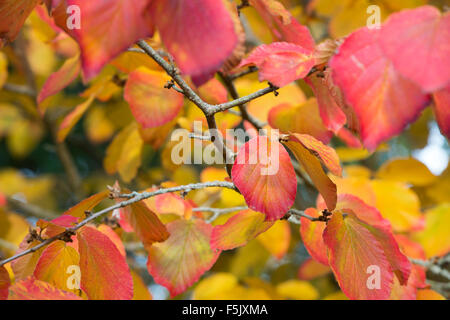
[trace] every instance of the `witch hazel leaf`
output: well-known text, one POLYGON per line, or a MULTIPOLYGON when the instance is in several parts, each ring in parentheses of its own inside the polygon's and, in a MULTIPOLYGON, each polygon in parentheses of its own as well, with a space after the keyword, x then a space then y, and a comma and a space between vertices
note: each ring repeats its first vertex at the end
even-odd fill
POLYGON ((269 113, 268 117, 268 121, 271 127, 279 129, 282 133, 290 133, 288 132, 307 134, 316 138, 326 144, 330 141, 333 135, 324 125, 320 116, 317 100, 316 98, 310 98, 305 102, 294 106, 287 104, 282 104, 272 108, 269 113))
POLYGON ((25 21, 29 15, 36 6, 41 0, 2 0, 0 3, 0 48, 7 43, 12 42, 17 36, 25 21))
POLYGON ((82 300, 81 298, 73 293, 69 292, 59 289, 44 281, 38 280, 33 277, 29 277, 26 279, 18 281, 13 285, 9 289, 10 294, 8 299, 11 300, 82 300))
POLYGON ((107 190, 100 192, 93 195, 85 199, 76 205, 72 207, 68 210, 64 212, 64 215, 68 215, 79 218, 85 218, 86 216, 86 211, 89 211, 96 207, 99 203, 107 198, 109 194, 109 193, 110 192, 107 190))
POLYGON ((441 133, 445 136, 450 140, 450 86, 438 91, 433 94, 434 102, 434 106, 433 108, 436 120, 439 126, 441 133))
POLYGON ((213 266, 220 254, 220 250, 212 250, 210 246, 212 226, 199 219, 193 220, 188 220, 180 219, 166 225, 171 236, 165 242, 152 244, 148 249, 148 270, 158 284, 165 286, 173 297, 183 292, 200 278, 200 276, 213 266))
POLYGON ((150 11, 152 15, 152 20, 158 29, 163 42, 179 67, 182 73, 191 76, 196 84, 200 85, 211 78, 233 52, 238 43, 238 37, 236 33, 234 22, 225 0, 201 0, 197 1, 185 0, 168 0, 164 1, 150 1, 150 11), (177 21, 176 25, 172 21, 177 21))
POLYGON ((342 109, 344 105, 344 101, 339 88, 332 83, 329 69, 322 72, 323 76, 318 76, 319 71, 312 74, 304 79, 307 84, 311 87, 316 97, 318 102, 320 115, 326 127, 334 132, 338 132, 343 127, 347 121, 347 118, 342 109))
POLYGON ((368 225, 371 233, 376 239, 384 251, 386 258, 390 265, 390 268, 398 279, 401 285, 406 285, 411 271, 411 264, 407 257, 400 251, 399 246, 393 235, 391 225, 389 220, 383 218, 381 214, 377 209, 366 204, 362 200, 352 195, 344 194, 339 196, 336 210, 340 210, 346 212, 349 210, 354 213, 357 218, 368 225))
POLYGON ((244 210, 231 217, 224 225, 214 226, 211 237, 211 248, 222 250, 229 250, 246 245, 250 241, 273 226, 274 222, 265 221, 265 215, 259 212, 248 210, 244 210))
POLYGON ((261 45, 252 51, 248 57, 242 61, 239 67, 250 65, 254 65, 258 67, 259 71, 259 81, 267 80, 277 87, 282 87, 294 81, 305 77, 315 64, 315 60, 313 56, 313 52, 293 43, 281 42, 275 42, 268 45, 261 45))
POLYGON ((43 252, 36 266, 34 273, 35 278, 49 283, 56 287, 56 288, 72 292, 75 294, 79 291, 75 289, 68 288, 68 275, 69 267, 74 266, 78 266, 80 257, 77 251, 63 241, 58 240, 47 246, 43 252))
MULTIPOLYGON (((322 236, 326 226, 325 223, 317 221, 312 221, 306 218, 301 217, 300 233, 305 247, 313 259, 321 263, 321 264, 328 265, 327 247, 326 247, 322 236)), ((317 218, 320 216, 319 212, 314 208, 310 208, 306 210, 305 209, 305 213, 312 217, 317 218)))
POLYGON ((67 0, 67 6, 78 6, 81 13, 81 28, 71 30, 72 34, 80 46, 82 65, 85 80, 90 80, 111 60, 130 47, 138 40, 149 36, 154 32, 149 18, 148 1, 108 0, 91 1, 81 0, 67 0))
POLYGON ((351 34, 344 42, 335 56, 330 61, 334 83, 340 87, 348 104, 352 107, 358 119, 361 138, 365 147, 372 151, 382 142, 400 133, 407 125, 415 120, 423 109, 427 106, 429 99, 416 84, 400 75, 389 60, 385 56, 379 44, 380 30, 363 28, 351 34))
POLYGON ((155 242, 162 242, 169 238, 169 233, 165 225, 160 221, 158 217, 143 201, 134 203, 127 207, 122 210, 123 215, 123 219, 130 225, 138 237, 142 242, 145 246, 149 246, 155 242))
POLYGON ((282 141, 293 153, 296 158, 303 167, 324 199, 329 210, 333 210, 335 208, 337 200, 337 190, 336 186, 327 175, 322 166, 322 162, 334 175, 341 175, 342 169, 340 166, 338 157, 335 150, 325 145, 311 136, 303 134, 297 134, 293 133, 282 141))
POLYGON ((131 300, 133 296, 133 282, 127 262, 115 245, 105 234, 91 227, 84 226, 77 232, 80 260, 81 282, 80 281, 81 288, 87 295, 89 299, 96 300, 131 300))
MULTIPOLYGON (((39 248, 39 249, 30 254, 21 257, 11 262, 11 267, 13 271, 15 279, 24 279, 32 275, 35 269, 37 263, 44 249, 45 248, 39 248)), ((15 253, 18 254, 24 251, 32 248, 41 243, 37 240, 28 243, 28 237, 26 237, 19 246, 19 250, 15 253)))
POLYGON ((249 2, 258 12, 271 30, 277 40, 296 44, 308 50, 313 51, 315 46, 315 42, 309 30, 306 26, 301 25, 283 5, 283 4, 278 1, 270 0, 250 0, 249 2))
POLYGON ((8 272, 4 266, 1 266, 0 269, 0 300, 6 300, 8 296, 8 290, 11 283, 10 277, 8 272))
POLYGON ((74 108, 63 120, 59 127, 57 134, 57 138, 58 142, 63 142, 67 136, 73 128, 78 122, 91 105, 94 100, 95 96, 92 96, 85 101, 74 108))
POLYGON ((367 225, 361 222, 353 213, 349 213, 344 217, 340 211, 335 211, 331 219, 328 223, 323 235, 325 243, 329 250, 329 262, 341 289, 350 299, 373 300, 380 300, 389 299, 393 281, 393 275, 383 249, 369 230, 367 225))
POLYGON ((253 210, 266 214, 266 220, 271 221, 277 220, 284 216, 295 200, 297 189, 297 182, 294 169, 288 153, 278 141, 270 141, 268 137, 262 136, 258 136, 247 142, 239 151, 232 169, 232 180, 244 197, 248 205, 253 210))
POLYGON ((124 90, 124 98, 129 104, 132 112, 137 121, 141 124, 144 129, 148 128, 152 128, 166 124, 175 118, 183 106, 183 95, 173 90, 168 90, 164 87, 171 78, 163 72, 148 69, 144 67, 141 67, 130 73, 129 77, 124 90))
POLYGON ((392 14, 383 26, 381 30, 380 43, 382 49, 386 55, 392 62, 396 70, 405 77, 413 81, 421 87, 425 92, 431 92, 442 89, 450 84, 450 48, 448 44, 450 43, 450 12, 442 14, 436 7, 426 5, 416 9, 408 10, 392 14))
POLYGON ((120 237, 112 228, 105 224, 102 224, 97 227, 97 230, 101 232, 107 236, 115 245, 119 251, 122 255, 122 256, 126 257, 126 250, 124 245, 120 237))
POLYGON ((66 60, 60 69, 49 76, 41 90, 38 95, 37 100, 38 104, 42 103, 45 99, 59 92, 73 82, 79 74, 81 69, 81 64, 79 54, 73 57, 66 60))

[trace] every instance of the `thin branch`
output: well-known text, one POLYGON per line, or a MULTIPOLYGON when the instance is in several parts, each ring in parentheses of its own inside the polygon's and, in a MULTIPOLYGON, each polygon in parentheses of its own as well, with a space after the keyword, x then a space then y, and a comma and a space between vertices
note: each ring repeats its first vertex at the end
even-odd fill
POLYGON ((47 245, 57 240, 67 239, 67 237, 75 234, 77 230, 105 214, 151 197, 162 194, 181 191, 188 192, 192 190, 214 187, 222 187, 231 189, 236 191, 237 190, 233 183, 225 181, 215 181, 211 182, 199 183, 161 189, 155 191, 138 193, 139 192, 133 192, 129 194, 120 195, 121 198, 129 198, 126 200, 92 214, 76 225, 74 227, 68 228, 63 232, 48 239, 33 247, 0 262, 0 267, 7 263, 34 252, 47 245))
POLYGON ((14 83, 5 83, 2 88, 3 90, 11 92, 29 96, 33 98, 36 96, 36 92, 31 88, 29 86, 13 84, 14 83))
POLYGON ((46 210, 32 204, 26 202, 16 197, 7 197, 7 202, 8 206, 12 208, 14 210, 24 214, 25 216, 30 217, 35 217, 45 219, 53 219, 57 217, 57 214, 46 210))
POLYGON ((438 265, 437 265, 435 261, 423 260, 410 258, 410 261, 415 264, 426 268, 427 270, 436 275, 441 276, 445 278, 450 281, 450 272, 442 268, 438 265))

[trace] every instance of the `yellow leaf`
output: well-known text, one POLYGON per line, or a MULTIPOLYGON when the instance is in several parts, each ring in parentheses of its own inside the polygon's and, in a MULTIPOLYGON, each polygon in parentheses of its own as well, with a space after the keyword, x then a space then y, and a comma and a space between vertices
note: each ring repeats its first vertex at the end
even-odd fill
POLYGON ((284 220, 278 220, 274 225, 265 232, 259 235, 256 239, 274 256, 280 260, 287 252, 289 248, 291 237, 291 232, 290 227, 288 222, 284 220))
POLYGON ((132 123, 123 129, 114 139, 108 147, 104 161, 105 170, 110 174, 119 173, 124 182, 129 182, 136 176, 138 168, 141 166, 141 157, 143 142, 136 123, 132 123))
POLYGON ((398 181, 403 182, 408 182, 414 185, 419 186, 423 186, 428 185, 432 183, 437 179, 425 165, 421 162, 415 159, 411 158, 403 158, 401 159, 393 159, 389 161, 384 163, 379 169, 376 174, 377 177, 381 179, 398 181))
POLYGON ((319 293, 310 283, 306 281, 296 280, 289 280, 284 282, 277 285, 276 290, 279 295, 286 299, 301 300, 315 300, 319 298, 319 293))
POLYGON ((420 203, 417 195, 403 183, 394 181, 374 180, 371 183, 376 196, 376 206, 384 218, 388 219, 391 223, 394 231, 400 232, 411 231, 419 229, 423 226, 423 217, 420 211, 420 203))
POLYGON ((426 212, 425 217, 425 229, 419 233, 415 234, 415 238, 422 244, 428 258, 435 256, 440 256, 445 254, 450 251, 450 235, 449 231, 450 219, 450 203, 444 203, 426 212))

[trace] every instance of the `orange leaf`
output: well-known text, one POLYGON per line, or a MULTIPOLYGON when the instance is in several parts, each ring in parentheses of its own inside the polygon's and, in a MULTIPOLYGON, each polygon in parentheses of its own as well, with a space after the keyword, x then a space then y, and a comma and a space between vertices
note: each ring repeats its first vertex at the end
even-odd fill
POLYGON ((126 251, 123 243, 121 239, 117 233, 110 227, 104 224, 102 224, 97 227, 97 230, 101 232, 107 236, 116 246, 119 251, 122 255, 122 256, 126 257, 126 251))
POLYGON ((182 219, 169 223, 167 226, 170 236, 164 243, 155 243, 147 249, 149 253, 147 266, 149 272, 154 278, 156 282, 168 288, 172 297, 173 297, 183 292, 198 280, 203 273, 210 269, 217 259, 220 254, 219 250, 213 251, 210 246, 212 227, 201 220, 187 220, 182 219))
POLYGON ((265 221, 265 215, 261 213, 248 209, 238 213, 232 217, 223 225, 214 226, 211 237, 211 248, 223 250, 228 250, 243 246, 256 237, 270 228, 275 223, 265 221))
POLYGON ((278 129, 284 133, 298 133, 311 135, 326 144, 331 140, 332 134, 324 125, 320 116, 317 101, 315 98, 311 98, 304 103, 294 106, 287 104, 281 104, 271 109, 268 116, 268 121, 271 126, 278 129))
POLYGON ((60 125, 57 134, 57 138, 58 142, 63 142, 69 133, 72 129, 78 122, 84 114, 88 109, 94 100, 95 96, 92 96, 85 101, 74 108, 64 119, 60 125))
POLYGON ((292 151, 299 162, 305 169, 314 184, 327 203, 328 209, 331 210, 335 209, 337 199, 336 186, 325 173, 321 165, 321 161, 333 172, 340 175, 342 170, 339 164, 339 160, 335 151, 331 148, 323 144, 319 141, 308 135, 294 134, 289 136, 288 141, 283 141, 286 146, 292 151))
POLYGON ((50 284, 43 281, 37 280, 33 277, 28 277, 27 279, 19 281, 12 285, 9 290, 10 292, 9 300, 81 300, 80 297, 72 293, 62 290, 58 289, 50 284))
POLYGON ((133 296, 133 283, 129 268, 124 257, 121 254, 114 243, 105 235, 101 232, 91 227, 83 226, 77 233, 80 257, 81 283, 81 287, 90 299, 95 300, 130 300, 133 296))
POLYGON ((61 91, 76 79, 81 69, 81 65, 79 55, 74 56, 74 57, 67 59, 59 70, 51 74, 46 81, 38 95, 37 99, 37 103, 40 104, 47 98, 61 91))
MULTIPOLYGON (((328 262, 327 249, 323 240, 322 236, 326 226, 325 223, 317 221, 312 221, 306 218, 302 217, 301 218, 300 233, 302 237, 303 243, 311 257, 322 264, 326 265, 330 264, 328 262)), ((312 217, 316 218, 320 216, 319 212, 314 208, 310 208, 305 211, 305 213, 312 217)))
POLYGON ((249 207, 253 210, 266 214, 266 220, 273 221, 283 217, 294 202, 297 190, 297 182, 293 166, 288 153, 278 141, 270 142, 268 137, 259 136, 252 139, 241 148, 235 160, 232 170, 232 180, 244 197, 249 207))
POLYGON ((168 90, 164 87, 171 78, 165 72, 152 70, 141 67, 131 72, 124 90, 124 99, 130 104, 130 108, 134 116, 144 129, 151 128, 163 125, 176 117, 183 106, 183 95, 173 90, 168 90))
MULTIPOLYGON (((21 257, 11 262, 11 266, 14 273, 15 279, 24 279, 32 275, 35 269, 37 263, 44 249, 45 248, 41 248, 36 251, 30 254, 21 257)), ((34 247, 40 243, 37 239, 29 243, 27 242, 28 238, 27 236, 19 246, 19 249, 16 254, 34 247)))
POLYGON ((70 215, 79 218, 85 218, 86 216, 85 212, 91 210, 97 206, 100 202, 107 198, 109 194, 109 193, 108 189, 104 191, 100 192, 91 196, 90 197, 85 199, 65 212, 64 211, 64 215, 70 215))
POLYGON ((59 289, 71 291, 76 294, 78 290, 76 289, 71 290, 67 285, 68 281, 68 268, 73 265, 78 266, 79 264, 79 254, 74 248, 67 246, 65 242, 59 240, 48 245, 42 253, 34 271, 34 276, 37 280, 41 280, 49 283, 59 289))
POLYGON ((0 3, 0 48, 7 43, 12 42, 17 36, 25 21, 34 8, 41 0, 2 0, 0 3))
POLYGON ((298 278, 301 280, 308 280, 306 281, 312 280, 325 275, 329 274, 331 271, 330 267, 327 265, 322 264, 311 258, 309 258, 303 262, 300 266, 298 270, 298 278))

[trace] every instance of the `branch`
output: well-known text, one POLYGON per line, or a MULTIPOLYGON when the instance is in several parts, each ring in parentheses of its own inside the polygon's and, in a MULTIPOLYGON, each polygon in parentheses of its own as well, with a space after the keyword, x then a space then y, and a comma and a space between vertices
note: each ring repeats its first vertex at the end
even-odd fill
POLYGON ((410 258, 410 261, 415 264, 419 265, 426 268, 427 270, 436 275, 441 276, 445 278, 450 281, 450 272, 442 268, 434 261, 416 259, 410 258))
POLYGON ((54 213, 43 209, 39 207, 21 200, 21 199, 14 197, 7 197, 7 202, 8 206, 9 206, 15 210, 23 213, 24 215, 34 217, 45 219, 53 219, 57 217, 57 214, 54 213))
POLYGON ((222 187, 231 189, 236 191, 237 190, 233 183, 225 181, 214 181, 212 182, 198 183, 162 189, 150 192, 133 192, 129 194, 120 195, 121 198, 128 198, 128 200, 123 201, 92 214, 73 227, 67 229, 63 232, 48 239, 33 247, 0 262, 0 267, 7 263, 8 263, 26 255, 32 253, 49 244, 57 240, 62 240, 67 238, 76 233, 76 231, 90 222, 105 214, 151 197, 162 194, 181 191, 187 192, 198 189, 213 187, 222 187))

